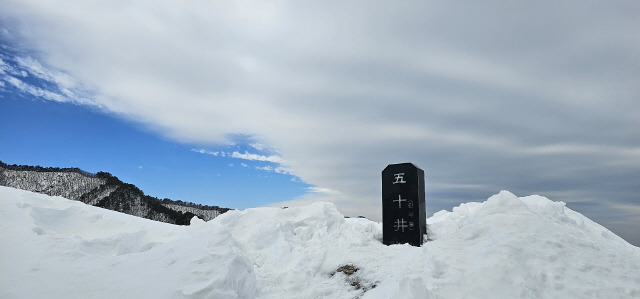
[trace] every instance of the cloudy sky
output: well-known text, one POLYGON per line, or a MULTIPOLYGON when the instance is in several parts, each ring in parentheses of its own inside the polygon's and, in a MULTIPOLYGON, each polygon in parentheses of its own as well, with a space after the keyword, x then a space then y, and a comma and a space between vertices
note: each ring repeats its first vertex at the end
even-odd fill
POLYGON ((373 1, 234 1, 3 1, 0 5, 0 36, 1 40, 0 85, 4 129, 0 159, 8 163, 69 164, 94 171, 110 171, 152 195, 194 201, 204 201, 186 190, 196 189, 218 199, 219 205, 243 208, 258 205, 294 205, 317 200, 334 201, 346 215, 361 215, 380 220, 380 171, 389 163, 413 162, 425 171, 428 215, 468 201, 481 201, 505 188, 520 196, 538 194, 563 202, 636 245, 640 245, 640 43, 640 4, 633 1, 540 1, 529 2, 373 1), (165 168, 178 172, 169 184, 157 178, 158 172, 141 170, 165 168), (58 139, 55 150, 26 150, 51 146, 58 139), (56 138, 37 137, 50 131, 56 138), (97 130, 102 138, 86 136, 97 130), (36 114, 38 120, 24 120, 36 114))

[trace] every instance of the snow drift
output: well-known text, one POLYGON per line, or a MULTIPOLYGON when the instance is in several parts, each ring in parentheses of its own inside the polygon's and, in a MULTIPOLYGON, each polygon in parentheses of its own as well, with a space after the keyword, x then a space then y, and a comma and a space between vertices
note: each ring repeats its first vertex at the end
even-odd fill
POLYGON ((381 242, 381 224, 364 219, 345 219, 331 203, 318 203, 297 209, 260 208, 228 212, 208 222, 194 218, 190 226, 183 227, 148 220, 90 206, 73 201, 0 186, 0 298, 399 298, 631 298, 640 296, 640 249, 631 245, 598 224, 556 202, 537 196, 517 197, 505 190, 483 202, 463 204, 449 212, 441 210, 428 220, 430 240, 421 247, 402 245, 385 246, 381 242))

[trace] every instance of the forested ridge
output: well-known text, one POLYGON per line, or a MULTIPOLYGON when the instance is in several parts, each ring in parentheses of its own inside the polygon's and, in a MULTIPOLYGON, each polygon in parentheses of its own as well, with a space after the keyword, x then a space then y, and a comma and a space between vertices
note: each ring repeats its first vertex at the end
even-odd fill
POLYGON ((188 225, 193 215, 206 220, 210 220, 230 209, 216 206, 210 206, 180 201, 176 201, 166 198, 161 200, 155 197, 149 196, 133 184, 124 183, 115 176, 107 172, 90 173, 79 168, 66 168, 20 165, 8 165, 0 160, 0 185, 56 196, 61 196, 69 199, 81 201, 88 204, 153 220, 182 225, 188 225))

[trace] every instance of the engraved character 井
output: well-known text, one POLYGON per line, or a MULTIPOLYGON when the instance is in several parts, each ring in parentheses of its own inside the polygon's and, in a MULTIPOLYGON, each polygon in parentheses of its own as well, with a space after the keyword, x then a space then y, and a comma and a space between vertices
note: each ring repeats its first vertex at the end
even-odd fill
POLYGON ((399 231, 404 232, 405 230, 408 226, 407 222, 403 219, 396 219, 394 226, 395 231, 399 231))

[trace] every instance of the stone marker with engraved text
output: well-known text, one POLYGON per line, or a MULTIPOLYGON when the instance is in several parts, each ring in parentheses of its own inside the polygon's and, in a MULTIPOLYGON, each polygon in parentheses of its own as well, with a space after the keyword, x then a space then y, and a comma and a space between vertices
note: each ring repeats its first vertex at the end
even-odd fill
POLYGON ((385 245, 409 243, 414 246, 421 246, 426 232, 426 215, 425 198, 424 171, 411 163, 389 164, 382 172, 382 210, 383 242, 385 245))

